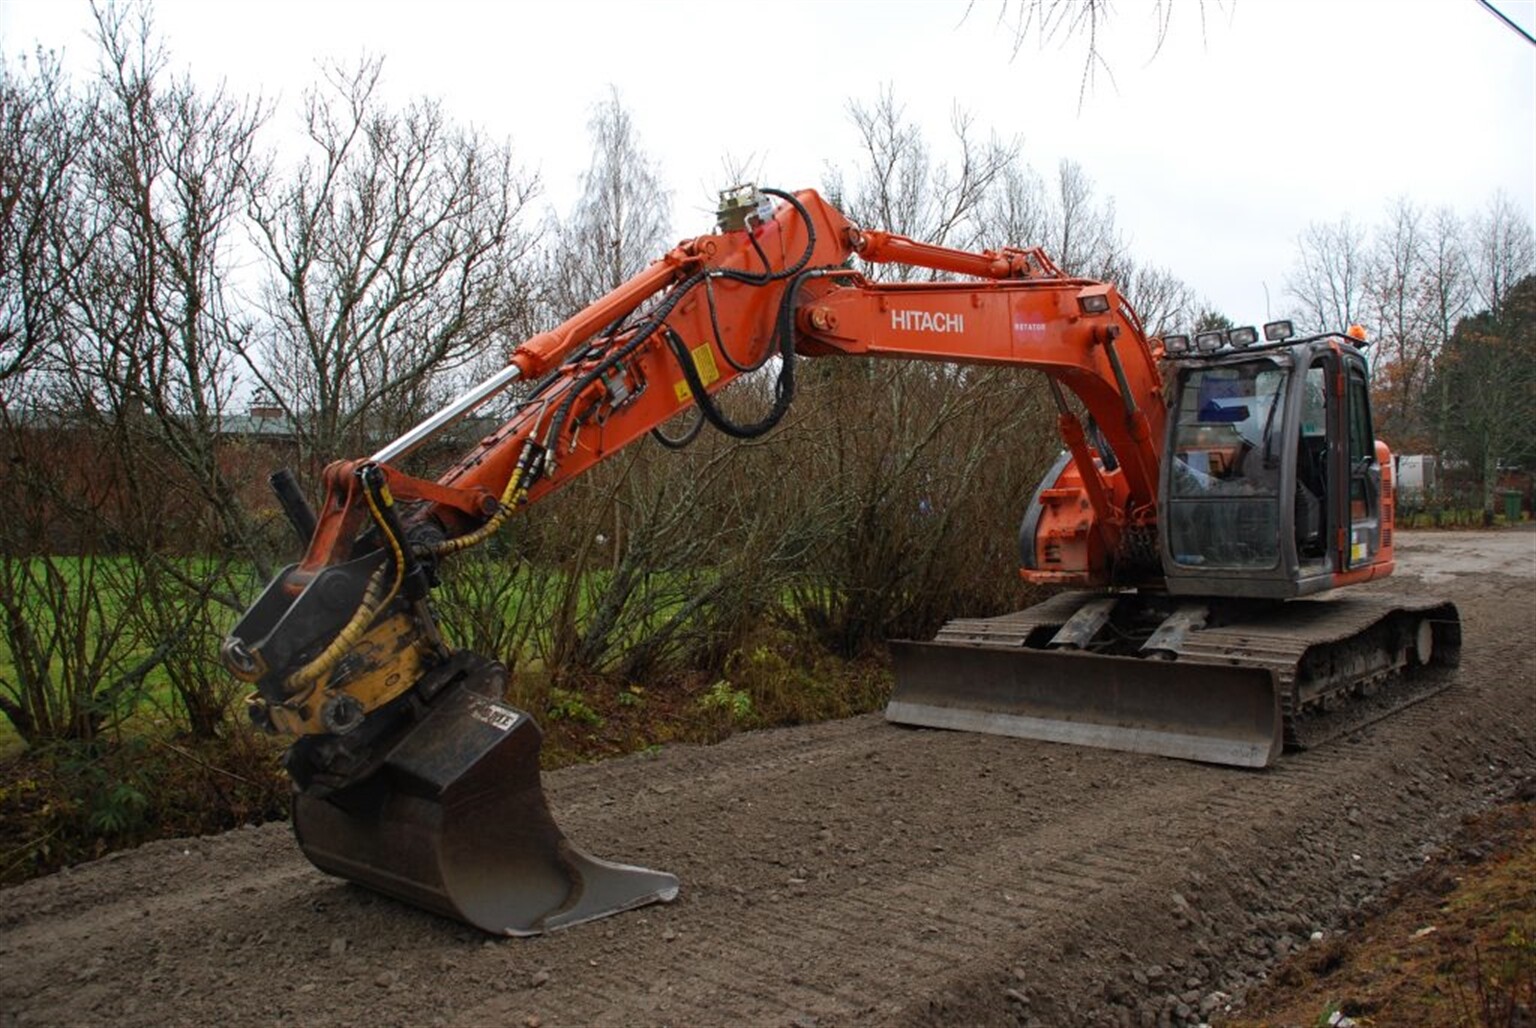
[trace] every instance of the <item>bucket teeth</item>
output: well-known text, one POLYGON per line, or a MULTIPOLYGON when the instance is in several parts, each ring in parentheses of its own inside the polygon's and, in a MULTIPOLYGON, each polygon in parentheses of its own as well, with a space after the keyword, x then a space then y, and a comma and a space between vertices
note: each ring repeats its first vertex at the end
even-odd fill
POLYGON ((680 883, 670 874, 592 858, 568 841, 551 816, 540 782, 539 761, 542 733, 530 715, 484 695, 487 680, 505 677, 500 666, 474 658, 474 669, 433 696, 430 711, 394 739, 387 755, 365 778, 338 789, 298 789, 294 807, 295 831, 304 854, 321 870, 496 934, 535 935, 676 897, 680 883))

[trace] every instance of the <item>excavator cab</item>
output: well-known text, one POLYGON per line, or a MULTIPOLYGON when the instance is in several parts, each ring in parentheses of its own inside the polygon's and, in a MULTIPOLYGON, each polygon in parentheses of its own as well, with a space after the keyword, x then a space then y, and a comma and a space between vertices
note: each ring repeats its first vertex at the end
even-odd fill
MULTIPOLYGON (((1253 327, 1163 338, 1168 404, 1157 487, 1160 577, 1063 594, 1011 615, 948 622, 932 642, 895 642, 896 682, 886 718, 899 723, 1016 736, 1249 767, 1266 767, 1285 747, 1310 745, 1303 717, 1326 711, 1355 691, 1374 690, 1394 671, 1455 663, 1460 641, 1459 619, 1452 604, 1388 596, 1299 599, 1392 572, 1390 453, 1372 434, 1366 362, 1355 337, 1335 333, 1295 340, 1288 322, 1266 325, 1263 343, 1253 327)), ((1069 451, 1048 474, 1024 518, 1020 534, 1024 576, 1049 582, 1048 557, 1065 533, 1049 511, 1081 512, 1091 505, 1078 497, 1084 459, 1069 451)), ((1108 484, 1121 465, 1102 437, 1094 439, 1093 466, 1108 484)), ((1146 567, 1133 547, 1115 554, 1132 575, 1146 567)))
POLYGON ((1391 460, 1375 442, 1372 430, 1364 355, 1344 337, 1329 335, 1291 342, 1284 322, 1265 327, 1276 339, 1254 346, 1252 328, 1200 334, 1192 354, 1177 336, 1169 352, 1186 354, 1175 361, 1172 399, 1160 490, 1165 502, 1161 522, 1163 569, 1170 594, 1281 599, 1307 595, 1388 572, 1391 560, 1391 544, 1383 545, 1383 469, 1391 460))

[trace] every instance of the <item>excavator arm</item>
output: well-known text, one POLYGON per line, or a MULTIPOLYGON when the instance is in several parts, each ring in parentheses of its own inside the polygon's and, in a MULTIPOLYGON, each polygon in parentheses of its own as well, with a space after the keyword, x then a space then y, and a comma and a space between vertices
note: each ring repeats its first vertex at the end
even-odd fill
POLYGON ((970 253, 856 228, 813 192, 785 195, 776 210, 755 190, 724 207, 727 230, 685 242, 639 275, 556 328, 517 347, 506 370, 367 460, 336 462, 324 471, 325 498, 316 517, 292 491, 284 504, 308 545, 302 562, 282 575, 271 602, 302 598, 332 571, 346 567, 360 602, 338 630, 331 618, 262 619, 266 634, 236 629, 224 652, 235 674, 259 685, 258 716, 295 735, 330 733, 407 692, 423 667, 445 656, 424 601, 433 563, 488 538, 519 507, 534 503, 696 404, 714 426, 737 436, 761 435, 777 423, 792 402, 798 357, 853 356, 1028 367, 1045 373, 1058 406, 1061 434, 1073 459, 1068 473, 1041 499, 1060 523, 1039 534, 1043 551, 1025 577, 1044 582, 1146 584, 1158 569, 1125 558, 1127 534, 1155 534, 1159 451, 1165 414, 1159 370, 1134 313, 1110 284, 1063 276, 1039 249, 970 253), (408 476, 390 464, 517 380, 532 383, 513 416, 434 482, 408 476), (420 670, 337 679, 385 608, 399 600, 422 631, 401 626, 372 649, 418 651, 420 670), (778 358, 774 404, 755 424, 736 424, 709 398, 739 377, 778 358), (968 278, 920 283, 878 283, 847 267, 853 254, 873 263, 899 263, 968 278), (1112 453, 1098 453, 1066 393, 1076 395, 1112 453), (739 228, 727 219, 743 207, 739 228))
POLYGON ((277 496, 306 546, 302 560, 279 575, 226 638, 222 657, 232 673, 256 686, 250 713, 261 726, 296 738, 286 760, 296 786, 295 826, 306 853, 321 868, 496 932, 538 932, 676 895, 675 878, 586 857, 559 834, 538 786, 538 729, 529 716, 502 703, 505 671, 493 661, 448 647, 429 605, 436 564, 496 532, 517 509, 537 501, 694 406, 712 426, 741 438, 762 435, 785 415, 794 397, 796 361, 802 357, 857 356, 1032 368, 1048 378, 1070 463, 1042 492, 1038 551, 1022 573, 1036 581, 1107 585, 1154 585, 1160 570, 1143 558, 1156 534, 1159 446, 1166 418, 1159 369, 1135 313, 1109 284, 1063 275, 1039 249, 964 252, 854 226, 817 195, 740 187, 723 193, 718 232, 684 242, 635 277, 554 329, 517 346, 504 370, 367 459, 337 462, 324 470, 322 503, 313 511, 290 479, 276 478, 277 496), (513 414, 435 481, 406 475, 396 462, 443 429, 516 385, 518 396, 513 414), (755 422, 734 421, 712 397, 739 377, 767 367, 775 377, 772 402, 755 422), (930 270, 933 282, 876 283, 851 267, 853 256, 930 270))

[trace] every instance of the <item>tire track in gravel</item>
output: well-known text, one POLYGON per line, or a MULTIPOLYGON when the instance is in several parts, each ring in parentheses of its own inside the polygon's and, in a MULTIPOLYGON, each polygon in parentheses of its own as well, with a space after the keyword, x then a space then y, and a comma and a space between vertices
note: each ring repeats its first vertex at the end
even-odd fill
MULTIPOLYGON (((1447 837, 1464 814, 1498 800, 1516 783, 1536 775, 1535 709, 1536 655, 1522 640, 1535 612, 1529 581, 1536 576, 1536 536, 1505 537, 1510 559, 1498 565, 1516 575, 1461 576, 1452 598, 1462 603, 1468 644, 1456 687, 1313 752, 1289 755, 1271 772, 1235 779, 1230 790, 1206 795, 1166 825, 1169 833, 1203 841, 1218 857, 1193 860, 1183 869, 1165 867, 1112 899, 1112 908, 1082 910, 1077 922, 1042 943, 939 989, 926 1001, 909 1006, 898 1020, 916 1023, 1004 1021, 1027 1024, 1196 1023, 1204 1011, 1146 978, 1176 964, 1197 1002, 1237 993, 1311 930, 1346 923, 1355 905, 1419 863, 1430 848, 1447 837), (1052 962, 1052 951, 1077 954, 1071 962, 1052 962), (1272 817, 1254 818, 1265 807, 1275 808, 1272 817)), ((1460 545, 1480 543, 1475 539, 1452 540, 1444 562, 1454 567, 1460 545)))
MULTIPOLYGON (((805 895, 742 908, 703 903, 686 917, 688 934, 728 941, 728 949, 702 965, 689 950, 650 949, 634 957, 672 984, 663 1015, 730 1023, 783 1020, 786 1011, 834 1024, 874 1015, 895 1016, 927 986, 999 945, 1023 945, 1032 933, 1091 902, 1139 882, 1147 867, 1157 867, 1178 855, 1182 841, 1155 837, 1132 842, 1102 836, 1102 824, 1165 821, 1184 799, 1155 780, 1138 789, 1122 791, 1114 801, 1055 818, 1021 834, 997 833, 984 846, 929 867, 908 867, 902 876, 840 891, 808 889, 805 895), (816 964, 835 958, 837 974, 818 973, 816 964), (891 984, 916 983, 915 994, 891 984), (872 997, 886 997, 870 1010, 872 997)), ((465 1012, 460 1023, 501 1022, 535 1016, 547 1024, 596 1023, 644 1005, 644 994, 627 994, 624 976, 587 975, 582 993, 500 997, 465 1012)), ((910 746, 944 745, 955 737, 942 733, 917 733, 910 746)), ((1057 806, 1052 794, 1041 792, 1039 803, 1057 806)), ((1175 776, 1190 769, 1170 764, 1175 776)), ((1209 790, 1225 788, 1212 780, 1209 790)))

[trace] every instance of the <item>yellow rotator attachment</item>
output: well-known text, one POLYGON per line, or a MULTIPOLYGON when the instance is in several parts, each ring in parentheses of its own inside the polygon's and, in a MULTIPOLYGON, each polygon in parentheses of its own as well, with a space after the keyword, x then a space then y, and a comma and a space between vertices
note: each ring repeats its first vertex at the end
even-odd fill
MULTIPOLYGON (((328 680, 295 705, 268 694, 285 684, 277 673, 262 679, 252 715, 267 715, 271 728, 302 732, 284 760, 295 785, 294 826, 302 851, 319 869, 496 934, 533 935, 676 897, 680 885, 674 875, 592 858, 571 843, 556 824, 542 789, 539 762, 542 734, 531 715, 504 703, 505 668, 465 650, 439 657, 401 601, 382 613, 328 680), (374 698, 385 693, 395 697, 374 708, 374 698), (330 730, 306 732, 319 719, 330 730)), ((313 583, 286 612, 284 619, 305 608, 313 583)), ((362 581, 364 569, 355 569, 351 582, 362 581)))
POLYGON ((421 677, 435 654, 435 647, 429 646, 412 617, 402 611, 379 617, 356 641, 345 662, 325 685, 276 704, 267 704, 257 696, 248 702, 262 705, 275 731, 298 736, 348 731, 368 713, 395 699, 421 677))
MULTIPOLYGON (((555 823, 542 789, 539 762, 542 734, 530 715, 504 703, 506 672, 499 663, 443 645, 427 603, 425 577, 407 550, 383 479, 365 480, 369 505, 385 547, 304 578, 292 566, 277 577, 232 631, 224 646, 224 661, 240 678, 257 683, 250 713, 262 727, 298 736, 284 760, 295 786, 294 825, 303 852, 322 870, 496 934, 531 935, 677 897, 679 881, 670 874, 591 858, 569 842, 555 823)), ((517 499, 515 483, 504 498, 504 511, 517 499)))

